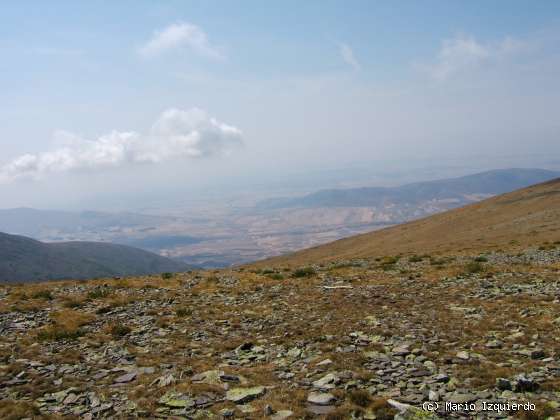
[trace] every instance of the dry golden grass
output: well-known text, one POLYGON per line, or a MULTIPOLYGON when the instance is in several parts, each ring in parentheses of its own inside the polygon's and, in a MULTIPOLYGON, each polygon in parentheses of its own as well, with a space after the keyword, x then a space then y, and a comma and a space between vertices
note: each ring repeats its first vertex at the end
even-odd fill
POLYGON ((28 402, 21 401, 17 401, 5 399, 6 400, 0 400, 0 418, 4 420, 19 420, 23 418, 29 418, 29 417, 38 419, 41 418, 48 418, 46 417, 39 417, 41 414, 39 410, 32 403, 28 402))
POLYGON ((81 334, 80 327, 81 327, 93 321, 94 317, 93 315, 69 309, 64 309, 50 314, 51 324, 44 327, 38 332, 38 338, 41 340, 52 340, 77 339, 81 334))
MULTIPOLYGON (((306 277, 291 277, 292 270, 281 280, 272 279, 269 272, 226 270, 164 279, 154 276, 114 280, 96 280, 73 292, 61 290, 54 284, 14 288, 5 300, 8 308, 28 302, 48 310, 50 323, 43 328, 48 338, 64 340, 56 344, 41 341, 34 345, 35 334, 19 335, 9 350, 20 358, 58 364, 89 363, 83 353, 91 354, 109 347, 126 348, 137 366, 156 367, 155 374, 143 374, 120 388, 151 417, 162 407, 156 401, 170 389, 196 396, 206 391, 225 396, 224 386, 192 383, 190 377, 194 374, 216 369, 245 377, 249 384, 271 387, 264 396, 251 402, 256 411, 252 418, 259 418, 268 403, 276 410, 289 409, 295 413, 294 418, 312 418, 306 410, 309 389, 292 385, 304 380, 314 380, 329 372, 352 371, 353 386, 367 388, 377 374, 364 352, 375 350, 390 356, 393 343, 410 338, 412 348, 422 348, 422 355, 440 366, 448 365, 459 349, 483 355, 483 360, 457 364, 450 374, 471 390, 492 388, 497 377, 511 378, 514 374, 536 370, 541 362, 519 357, 520 364, 513 368, 499 366, 518 355, 511 351, 514 344, 527 347, 535 340, 550 354, 558 354, 560 348, 554 333, 555 299, 526 293, 499 296, 495 299, 469 296, 478 286, 477 276, 515 272, 515 276, 490 279, 498 287, 533 281, 535 277, 555 280, 558 274, 543 266, 510 266, 484 263, 485 271, 463 279, 444 280, 465 271, 465 261, 472 261, 479 251, 464 260, 433 252, 430 257, 438 264, 431 264, 429 256, 400 272, 394 254, 370 261, 362 268, 345 263, 306 277), (267 359, 244 364, 226 366, 226 354, 247 342, 263 346, 267 359), (177 383, 163 388, 149 385, 167 369, 163 365, 170 365, 177 383), (277 361, 285 358, 295 376, 292 380, 279 380, 277 361), (350 334, 358 330, 383 342, 359 343, 350 334), (87 292, 97 287, 111 290, 110 294, 87 300, 87 292), (323 287, 340 277, 350 289, 329 290, 323 287), (450 309, 450 304, 477 310, 481 318, 469 318, 464 311, 450 309), (489 349, 484 344, 494 336, 504 342, 504 349, 489 349), (285 355, 293 347, 304 348, 304 354, 295 361, 285 355), (42 289, 52 290, 50 301, 43 292, 35 299, 27 299, 42 289), (511 340, 505 335, 520 330, 524 335, 511 340), (341 352, 340 347, 357 345, 355 352, 341 352), (54 347, 57 351, 44 358, 41 352, 54 347), (528 307, 535 313, 527 317, 519 312, 528 307), (85 306, 73 310, 68 302, 77 302, 85 306), (223 282, 225 277, 238 279, 234 285, 223 282), (69 341, 88 330, 78 343, 69 341), (333 362, 327 366, 317 366, 325 358, 333 362), (430 333, 441 339, 430 343, 430 333), (148 327, 147 335, 141 336, 142 327, 148 327), (370 322, 368 315, 377 318, 379 322, 370 322), (416 327, 424 331, 415 337, 416 327), (125 324, 134 331, 122 330, 125 324)), ((350 414, 373 411, 379 420, 391 418, 395 413, 384 400, 364 390, 341 389, 332 391, 338 398, 337 408, 328 418, 349 418, 350 414)), ((31 381, 16 390, 30 399, 58 390, 38 376, 31 381)), ((93 385, 97 392, 112 391, 114 376, 110 374, 93 385)), ((9 364, 3 371, 0 375, 11 377, 24 368, 21 364, 9 364)), ((64 377, 64 386, 84 386, 79 377, 64 377)), ((236 408, 232 403, 223 400, 210 408, 215 414, 222 408, 236 408)), ((557 390, 559 383, 552 379, 542 384, 542 389, 557 390)), ((114 364, 105 360, 91 369, 110 369, 114 364)))

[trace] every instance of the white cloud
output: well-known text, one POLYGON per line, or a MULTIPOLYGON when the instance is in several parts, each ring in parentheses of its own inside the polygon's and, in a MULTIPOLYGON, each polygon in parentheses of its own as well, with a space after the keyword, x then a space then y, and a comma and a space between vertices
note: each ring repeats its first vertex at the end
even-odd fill
POLYGON ((91 170, 137 164, 154 164, 175 159, 205 157, 228 153, 243 143, 241 131, 237 128, 223 123, 211 117, 202 109, 195 108, 188 110, 170 109, 163 112, 156 121, 147 135, 142 135, 138 133, 113 131, 94 140, 87 140, 66 131, 55 132, 55 139, 58 146, 55 150, 36 154, 26 154, 12 160, 0 168, 0 182, 7 183, 22 178, 37 179, 48 173, 65 172, 79 170, 91 170))
POLYGON ((434 79, 442 81, 447 79, 452 75, 467 70, 476 68, 483 64, 496 60, 523 50, 526 46, 523 42, 507 37, 498 42, 481 43, 471 36, 460 35, 451 39, 443 40, 441 47, 433 64, 424 67, 434 79))
POLYGON ((152 37, 149 41, 139 48, 139 53, 145 57, 151 57, 173 49, 186 47, 205 57, 213 59, 224 59, 225 56, 221 49, 210 44, 207 35, 202 29, 195 25, 188 23, 180 22, 182 23, 171 24, 162 30, 154 32, 152 37))
POLYGON ((353 51, 349 45, 342 43, 337 44, 339 48, 339 52, 344 62, 348 64, 353 70, 357 71, 361 70, 361 66, 357 59, 356 58, 353 51))

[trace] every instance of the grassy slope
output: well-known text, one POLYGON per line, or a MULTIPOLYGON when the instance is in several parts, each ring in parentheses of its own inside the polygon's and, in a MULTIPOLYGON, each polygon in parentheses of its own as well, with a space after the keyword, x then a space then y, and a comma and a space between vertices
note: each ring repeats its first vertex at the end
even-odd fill
POLYGON ((291 254, 262 261, 257 265, 298 265, 332 260, 391 255, 402 253, 415 253, 478 250, 507 247, 513 244, 527 245, 548 240, 557 240, 560 236, 560 178, 490 199, 481 202, 415 221, 381 230, 340 240, 291 254))

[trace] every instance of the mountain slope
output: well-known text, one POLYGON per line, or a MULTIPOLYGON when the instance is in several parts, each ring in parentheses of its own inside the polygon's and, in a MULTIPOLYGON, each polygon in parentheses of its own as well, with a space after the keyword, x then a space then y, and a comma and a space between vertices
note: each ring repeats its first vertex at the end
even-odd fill
POLYGON ((423 202, 434 200, 453 200, 457 206, 463 205, 476 200, 476 195, 488 196, 501 194, 553 179, 560 176, 560 172, 538 169, 523 169, 516 168, 510 169, 494 170, 456 178, 408 184, 397 187, 373 187, 363 188, 322 190, 302 197, 270 199, 259 203, 260 208, 321 207, 350 207, 396 205, 417 205, 423 202))
POLYGON ((284 256, 263 261, 258 264, 302 264, 341 259, 392 255, 400 253, 422 253, 431 252, 481 250, 488 248, 506 247, 513 244, 532 245, 546 241, 560 241, 560 179, 551 181, 489 199, 470 205, 404 224, 373 232, 344 239, 284 256))
POLYGON ((25 237, 0 233, 0 282, 22 282, 61 279, 83 279, 99 277, 150 274, 164 272, 186 271, 188 267, 184 264, 152 253, 127 246, 93 242, 44 243, 25 237))

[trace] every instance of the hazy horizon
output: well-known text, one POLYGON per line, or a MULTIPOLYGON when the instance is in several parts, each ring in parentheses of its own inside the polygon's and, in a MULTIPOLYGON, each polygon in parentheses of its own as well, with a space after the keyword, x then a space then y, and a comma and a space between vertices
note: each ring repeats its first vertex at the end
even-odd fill
POLYGON ((560 168, 557 112, 560 96, 558 39, 559 3, 542 1, 537 8, 521 1, 451 3, 442 1, 394 6, 389 2, 285 2, 273 6, 256 2, 121 2, 115 4, 56 1, 45 4, 28 2, 5 5, 0 20, 0 49, 3 54, 0 107, 2 117, 0 169, 1 208, 21 206, 70 209, 139 209, 157 204, 174 206, 181 202, 242 195, 248 190, 260 195, 286 191, 295 193, 336 186, 390 184, 472 173, 480 170, 513 167, 560 168))

